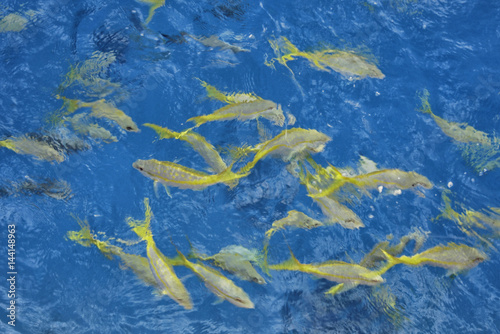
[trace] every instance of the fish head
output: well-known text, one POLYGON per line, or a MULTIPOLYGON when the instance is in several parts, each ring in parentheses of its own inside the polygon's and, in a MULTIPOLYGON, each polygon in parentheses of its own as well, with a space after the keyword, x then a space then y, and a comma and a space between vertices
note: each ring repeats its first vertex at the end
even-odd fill
POLYGON ((250 309, 252 309, 255 307, 254 304, 246 294, 241 294, 241 295, 226 299, 234 305, 238 307, 250 309))
POLYGON ((266 113, 262 116, 267 119, 276 125, 281 127, 284 125, 285 119, 281 105, 277 104, 273 104, 275 105, 271 107, 265 112, 266 113))
POLYGON ((150 176, 150 165, 148 160, 141 160, 139 159, 132 164, 133 168, 137 169, 140 172, 144 175, 148 177, 150 176))
POLYGON ((259 275, 257 276, 255 276, 251 277, 251 281, 258 284, 267 284, 267 283, 264 278, 263 278, 259 275))
POLYGON ((323 225, 322 223, 314 219, 308 219, 303 222, 305 227, 309 229, 315 228, 323 225))
POLYGON ((126 118, 128 119, 124 119, 119 123, 121 123, 120 126, 124 129, 129 132, 140 132, 140 130, 135 122, 130 119, 126 118))

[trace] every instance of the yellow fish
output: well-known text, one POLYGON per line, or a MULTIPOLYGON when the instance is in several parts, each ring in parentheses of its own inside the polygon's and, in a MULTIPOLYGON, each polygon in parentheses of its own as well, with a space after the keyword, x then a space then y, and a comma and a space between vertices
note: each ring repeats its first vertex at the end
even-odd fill
POLYGON ((154 124, 146 123, 142 125, 152 128, 160 137, 160 139, 168 139, 173 138, 185 141, 191 145, 195 151, 199 153, 215 173, 220 173, 227 169, 227 166, 213 146, 202 136, 195 132, 191 130, 185 131, 180 133, 172 131, 167 128, 156 125, 154 124))
POLYGON ((357 54, 353 51, 346 51, 335 49, 329 49, 312 52, 305 52, 301 51, 286 38, 282 37, 279 39, 269 41, 277 57, 266 63, 266 64, 272 67, 275 60, 288 68, 293 73, 293 71, 288 67, 287 62, 295 59, 299 57, 305 58, 309 61, 311 66, 317 69, 329 72, 332 70, 345 76, 357 79, 362 79, 368 77, 382 79, 386 77, 375 64, 365 56, 357 54))
POLYGON ((211 261, 215 265, 235 275, 244 280, 251 281, 260 284, 266 284, 266 282, 262 276, 256 271, 247 256, 236 251, 232 251, 228 248, 223 249, 217 254, 210 256, 200 254, 191 246, 192 251, 190 256, 194 257, 203 261, 211 261))
POLYGON ((293 129, 283 130, 282 132, 272 139, 257 145, 253 148, 246 148, 245 151, 257 151, 252 161, 250 162, 239 171, 244 172, 250 171, 257 163, 260 160, 267 156, 270 156, 281 159, 286 162, 296 158, 302 158, 303 156, 307 156, 311 153, 318 153, 322 151, 327 143, 332 139, 330 137, 318 131, 312 129, 292 128, 293 129))
POLYGON ((211 99, 217 100, 229 104, 242 103, 251 102, 263 99, 252 93, 225 93, 220 91, 215 87, 200 79, 198 79, 200 83, 205 89, 207 93, 207 97, 211 99))
POLYGON ((138 255, 125 253, 122 248, 119 247, 98 239, 91 233, 89 225, 87 221, 83 221, 76 217, 75 218, 82 229, 79 231, 71 231, 67 232, 67 235, 70 240, 74 241, 83 246, 88 247, 92 245, 96 246, 101 252, 101 253, 111 260, 114 255, 121 259, 122 263, 133 271, 142 281, 148 285, 158 288, 156 281, 149 267, 149 263, 147 259, 138 255))
POLYGON ((487 255, 477 249, 461 244, 450 243, 446 246, 440 245, 418 254, 411 257, 403 256, 397 258, 383 250, 382 251, 389 261, 389 267, 400 263, 413 266, 428 265, 444 268, 448 269, 450 273, 470 269, 487 259, 487 255))
POLYGON ((422 106, 419 110, 420 112, 431 115, 436 123, 446 135, 461 143, 478 143, 484 145, 490 145, 492 144, 491 140, 487 134, 481 131, 479 131, 470 126, 465 123, 459 123, 451 122, 447 121, 440 117, 435 115, 432 111, 428 100, 429 96, 429 92, 425 89, 424 89, 421 96, 422 106))
POLYGON ((196 123, 195 128, 207 122, 216 121, 238 120, 243 121, 257 119, 261 117, 269 120, 279 127, 284 126, 285 117, 280 105, 268 100, 258 100, 254 101, 230 104, 217 110, 211 114, 194 117, 187 120, 196 123))
POLYGON ((149 204, 149 200, 145 197, 144 202, 146 211, 144 221, 138 221, 128 218, 128 224, 132 227, 134 232, 143 240, 147 242, 146 250, 150 269, 155 279, 157 285, 161 291, 161 293, 167 295, 185 308, 190 309, 192 308, 192 304, 190 296, 183 284, 177 276, 168 260, 157 247, 150 228, 150 224, 152 216, 152 212, 149 204))
POLYGON ((289 260, 279 264, 269 266, 269 269, 276 270, 285 270, 298 271, 311 274, 317 277, 326 279, 330 281, 340 283, 340 284, 327 291, 326 294, 335 294, 355 287, 359 285, 366 285, 373 286, 384 282, 384 280, 379 272, 372 271, 359 265, 338 261, 329 261, 317 264, 304 264, 299 262, 290 249, 291 256, 289 260))
POLYGON ((105 101, 103 98, 94 102, 81 102, 80 105, 82 107, 91 107, 92 112, 90 116, 98 118, 106 118, 116 122, 117 124, 125 130, 131 132, 140 132, 135 122, 127 115, 121 110, 116 107, 110 103, 105 101))
POLYGON ((96 124, 90 124, 87 118, 87 114, 83 113, 82 114, 78 114, 72 117, 68 117, 67 119, 70 123, 73 129, 78 133, 84 135, 88 135, 93 138, 100 139, 106 143, 115 142, 119 140, 114 136, 106 129, 96 124))
POLYGON ((177 251, 179 258, 183 265, 193 271, 204 283, 207 288, 218 297, 229 302, 238 307, 253 309, 254 305, 245 291, 236 285, 230 280, 214 269, 206 266, 199 262, 197 263, 190 262, 178 249, 177 251))
MULTIPOLYGON (((423 232, 418 229, 414 229, 413 231, 406 235, 400 238, 399 243, 393 246, 390 246, 390 242, 386 240, 378 243, 373 248, 360 262, 359 264, 365 267, 370 268, 375 267, 378 263, 386 260, 386 257, 382 251, 383 250, 389 254, 393 256, 398 256, 403 252, 407 245, 411 240, 415 240, 415 246, 413 250, 413 254, 414 253, 419 250, 427 238, 427 234, 431 232, 423 232)), ((388 238, 392 238, 392 234, 388 238)))
POLYGON ((0 141, 0 147, 4 147, 9 149, 13 151, 18 154, 29 155, 33 156, 40 160, 53 161, 61 162, 65 160, 64 154, 60 152, 46 142, 37 140, 33 138, 26 136, 22 136, 18 137, 13 137, 0 141))
POLYGON ((143 175, 152 179, 156 182, 160 183, 167 187, 171 186, 183 189, 202 190, 209 186, 219 183, 223 183, 233 185, 232 181, 239 179, 248 175, 248 173, 235 173, 231 171, 232 165, 221 173, 213 175, 199 171, 168 161, 160 161, 153 159, 148 160, 138 160, 133 163, 133 167, 140 171, 143 175))
POLYGON ((314 228, 325 225, 319 221, 312 218, 308 216, 301 212, 294 210, 288 211, 287 217, 285 217, 272 223, 272 228, 265 232, 266 238, 270 239, 275 232, 281 229, 285 229, 286 226, 290 226, 292 227, 310 229, 314 228))

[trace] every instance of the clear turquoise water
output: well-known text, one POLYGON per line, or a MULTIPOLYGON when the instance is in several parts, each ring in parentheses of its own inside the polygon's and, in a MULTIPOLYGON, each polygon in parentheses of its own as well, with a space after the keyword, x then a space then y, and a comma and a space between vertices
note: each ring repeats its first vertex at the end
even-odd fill
MULTIPOLYGON (((422 197, 408 190, 399 196, 373 194, 347 205, 359 215, 367 227, 349 231, 337 225, 313 230, 288 230, 283 232, 298 258, 305 262, 336 260, 357 262, 389 233, 397 239, 417 227, 431 232, 423 249, 451 241, 486 249, 449 220, 433 220, 443 207, 441 192, 452 182, 452 199, 473 210, 500 206, 500 169, 478 173, 463 160, 460 148, 427 116, 415 110, 421 105, 417 93, 426 87, 434 114, 451 121, 464 122, 491 135, 500 133, 500 4, 493 1, 286 1, 173 1, 158 9, 147 30, 139 24, 147 18, 148 6, 136 1, 76 1, 58 0, 23 2, 9 0, 0 5, 0 14, 36 12, 23 31, 0 33, 0 139, 27 133, 63 132, 71 129, 51 129, 44 119, 63 104, 54 97, 71 64, 87 60, 94 51, 114 51, 118 58, 105 77, 120 84, 128 94, 116 104, 139 124, 154 123, 179 131, 187 127, 186 118, 212 112, 223 105, 206 99, 197 77, 225 91, 251 92, 278 103, 297 118, 296 127, 317 129, 333 138, 324 151, 314 157, 320 163, 355 167, 361 154, 385 167, 419 172, 436 185, 422 197), (377 60, 386 79, 349 80, 338 73, 318 72, 301 59, 288 62, 303 90, 303 95, 285 67, 277 64, 275 70, 263 64, 274 55, 267 39, 284 35, 301 50, 313 50, 321 46, 367 49, 377 60), (206 47, 198 43, 168 44, 161 34, 177 36, 181 30, 197 36, 215 35, 252 51, 235 54, 206 47)), ((52 178, 68 181, 74 196, 65 202, 39 195, 16 194, 0 197, 1 245, 7 246, 7 224, 16 224, 17 308, 16 328, 8 325, 6 315, 2 315, 2 332, 37 333, 261 333, 500 333, 500 276, 498 252, 486 247, 489 259, 468 272, 449 278, 443 268, 398 266, 385 273, 385 285, 396 299, 396 310, 404 321, 395 322, 375 299, 372 287, 359 287, 334 297, 324 297, 332 283, 298 272, 275 272, 263 287, 226 274, 247 292, 255 304, 254 310, 239 309, 229 303, 216 304, 216 299, 187 268, 175 268, 193 297, 194 310, 185 310, 167 297, 159 297, 130 271, 104 257, 96 248, 85 248, 66 239, 66 232, 79 229, 71 214, 87 219, 93 229, 115 238, 136 239, 124 219, 144 217, 143 199, 148 196, 155 217, 152 228, 158 247, 168 256, 174 256, 170 235, 183 252, 190 250, 185 235, 202 251, 211 254, 230 244, 260 249, 265 231, 292 208, 322 220, 321 211, 279 160, 263 159, 233 191, 220 184, 201 191, 171 189, 171 199, 162 190, 156 198, 152 182, 130 166, 135 160, 152 158, 177 162, 196 169, 206 168, 203 160, 181 141, 157 141, 154 132, 141 126, 141 133, 124 133, 113 122, 97 121, 120 139, 110 145, 83 138, 91 148, 69 155, 61 164, 40 161, 5 149, 0 149, 0 182, 4 187, 29 177, 36 180, 52 178)), ((216 146, 255 144, 258 140, 256 122, 230 122, 204 124, 198 131, 216 146)), ((271 242, 270 262, 276 263, 289 257, 283 236, 277 233, 271 242)), ((282 130, 263 120, 261 124, 274 136, 282 130)), ((3 282, 0 299, 4 312, 9 299, 3 282)), ((137 244, 128 251, 145 256, 145 244, 137 244)), ((7 255, 3 255, 1 277, 7 273, 7 255)), ((77 89, 67 91, 71 98, 82 97, 77 89)), ((500 249, 499 239, 491 238, 493 246, 500 249)))

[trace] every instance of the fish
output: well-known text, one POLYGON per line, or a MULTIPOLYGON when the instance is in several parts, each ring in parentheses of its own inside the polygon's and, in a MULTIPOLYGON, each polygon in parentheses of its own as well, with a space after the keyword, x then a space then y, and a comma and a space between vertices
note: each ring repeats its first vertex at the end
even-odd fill
POLYGON ((89 59, 71 66, 69 72, 65 75, 65 79, 59 86, 57 91, 60 96, 67 88, 77 82, 81 87, 85 88, 87 95, 103 97, 108 95, 120 89, 120 84, 111 82, 110 80, 104 78, 107 74, 110 67, 116 60, 116 55, 112 52, 105 52, 95 51, 89 59))
POLYGON ((26 26, 28 22, 28 19, 20 15, 15 13, 12 13, 7 15, 0 20, 0 33, 5 32, 19 32, 23 30, 26 26))
POLYGON ((202 136, 192 130, 181 132, 181 133, 172 131, 165 127, 161 127, 157 125, 149 123, 146 123, 142 125, 152 128, 160 137, 160 139, 168 139, 173 138, 185 141, 191 145, 195 151, 199 153, 215 173, 221 173, 228 168, 227 166, 213 146, 202 136))
POLYGON ((295 79, 294 73, 286 63, 300 57, 308 60, 313 68, 328 72, 332 70, 352 79, 358 80, 368 77, 384 80, 385 76, 376 65, 374 60, 350 50, 327 49, 310 52, 301 51, 285 37, 274 40, 268 40, 275 53, 276 57, 265 64, 274 68, 274 62, 277 61, 289 69, 295 79))
POLYGON ((285 217, 272 223, 272 228, 265 232, 266 239, 270 239, 272 235, 276 232, 281 229, 285 229, 286 226, 294 227, 298 228, 311 229, 325 225, 323 223, 308 216, 301 212, 294 210, 289 210, 287 217, 285 217))
POLYGON ((348 184, 369 195, 368 190, 377 189, 381 186, 390 189, 413 189, 418 186, 420 186, 426 189, 431 189, 434 185, 424 176, 412 171, 408 172, 397 169, 386 169, 378 170, 365 174, 350 176, 345 176, 335 167, 330 165, 326 168, 321 167, 309 157, 307 160, 316 171, 316 175, 309 174, 304 182, 308 184, 310 188, 314 188, 318 190, 313 193, 309 192, 309 196, 313 198, 328 197, 348 184))
MULTIPOLYGON (((411 240, 415 240, 415 245, 413 251, 414 254, 420 249, 427 238, 427 235, 431 232, 424 232, 419 229, 414 228, 412 232, 400 238, 399 243, 395 245, 391 246, 388 240, 377 243, 370 252, 366 254, 359 264, 365 267, 370 268, 375 267, 378 263, 386 260, 386 256, 383 254, 382 250, 383 250, 393 256, 398 256, 403 252, 407 245, 411 240)), ((389 238, 393 238, 391 234, 389 238)))
POLYGON ((194 263, 189 261, 176 247, 179 259, 183 264, 185 266, 195 273, 210 291, 223 300, 225 300, 238 307, 250 309, 255 308, 254 304, 250 299, 246 292, 220 273, 214 269, 204 265, 200 262, 194 263))
POLYGON ((231 165, 224 171, 218 174, 209 174, 199 171, 168 161, 160 161, 153 159, 148 160, 138 160, 133 163, 133 167, 140 171, 143 175, 152 179, 156 182, 160 183, 166 187, 172 186, 181 189, 201 190, 218 183, 223 183, 231 185, 234 185, 230 182, 249 175, 246 173, 235 173, 231 171, 232 165, 231 165))
POLYGON ((266 100, 257 100, 255 101, 230 104, 217 110, 211 114, 193 117, 188 119, 187 121, 196 123, 195 128, 207 122, 218 121, 238 120, 243 121, 257 119, 260 117, 267 119, 280 127, 284 125, 285 118, 282 111, 281 106, 272 101, 266 100))
POLYGON ((146 26, 148 24, 149 24, 153 17, 156 10, 157 9, 165 5, 165 0, 139 0, 141 3, 148 4, 150 7, 148 16, 145 21, 146 26))
POLYGON ((382 283, 385 281, 379 272, 372 271, 360 265, 339 261, 329 261, 317 264, 313 263, 309 264, 300 263, 289 247, 290 253, 290 259, 279 264, 273 265, 269 265, 269 269, 276 270, 285 270, 298 271, 314 275, 319 278, 323 278, 333 282, 339 283, 339 285, 335 286, 327 291, 326 294, 333 295, 342 291, 342 292, 360 285, 374 286, 382 283))
POLYGON ((46 142, 42 141, 26 136, 22 136, 18 137, 13 137, 0 141, 0 147, 4 147, 13 151, 18 154, 29 155, 34 156, 37 160, 55 161, 59 163, 63 162, 65 159, 65 155, 46 142))
POLYGON ((470 209, 462 208, 464 213, 459 213, 452 208, 451 199, 447 196, 450 192, 448 189, 442 192, 442 198, 444 202, 445 206, 435 220, 442 218, 450 220, 456 223, 462 232, 470 236, 472 236, 483 242, 493 249, 496 249, 491 242, 477 232, 475 229, 486 230, 488 225, 489 229, 500 230, 500 215, 497 208, 488 207, 489 210, 483 210, 483 212, 470 209))
POLYGON ((171 265, 168 261, 166 257, 158 248, 154 240, 150 225, 152 217, 152 212, 149 203, 149 198, 144 198, 145 214, 145 219, 142 221, 138 221, 131 218, 126 219, 128 223, 139 237, 146 242, 146 249, 149 266, 157 285, 160 289, 161 293, 167 295, 186 309, 192 309, 193 305, 189 294, 185 287, 175 273, 171 265))
POLYGON ((198 42, 207 47, 216 48, 223 50, 230 50, 234 53, 245 52, 250 52, 250 50, 242 48, 238 46, 227 43, 223 41, 216 35, 212 35, 208 37, 200 36, 195 36, 185 32, 181 32, 181 35, 188 36, 198 42))
POLYGON ((292 128, 283 131, 275 137, 254 147, 247 148, 246 151, 255 151, 256 153, 252 161, 250 162, 239 171, 246 172, 252 169, 256 164, 260 160, 267 156, 270 156, 281 159, 286 162, 288 162, 296 158, 300 159, 304 156, 309 156, 310 153, 318 153, 322 151, 326 145, 327 142, 332 141, 330 137, 316 130, 312 129, 292 128))
POLYGON ((80 105, 82 107, 90 107, 92 111, 90 115, 91 117, 102 118, 106 118, 110 120, 114 121, 122 128, 127 131, 132 132, 140 132, 139 128, 133 120, 121 110, 117 108, 113 105, 104 99, 102 99, 92 102, 81 102, 80 105))
POLYGON ((253 93, 227 93, 219 91, 217 88, 200 79, 196 78, 200 81, 201 86, 204 87, 207 93, 207 97, 211 99, 220 101, 228 104, 245 103, 257 101, 263 99, 253 93))
POLYGON ((255 269, 247 257, 237 252, 223 249, 217 254, 209 256, 203 254, 199 254, 191 245, 191 252, 190 256, 205 261, 211 261, 215 265, 231 273, 244 280, 251 281, 260 284, 266 284, 265 280, 255 269))
POLYGON ((448 269, 449 273, 453 273, 470 269, 476 266, 480 263, 488 259, 487 255, 483 252, 475 248, 461 244, 449 243, 445 246, 441 245, 436 246, 421 253, 409 257, 407 256, 395 257, 384 250, 382 251, 388 260, 388 266, 392 266, 398 264, 403 264, 413 266, 429 265, 448 269))
POLYGON ((428 90, 424 89, 420 95, 420 98, 422 102, 422 106, 418 110, 423 113, 431 116, 436 123, 447 136, 450 137, 456 141, 462 143, 475 143, 488 146, 492 145, 492 141, 487 133, 475 129, 465 123, 457 123, 448 121, 436 115, 432 112, 430 104, 428 100, 430 95, 428 90))
POLYGON ((81 231, 67 231, 67 238, 85 247, 89 247, 93 245, 97 247, 101 253, 109 259, 111 259, 115 256, 119 258, 126 267, 131 269, 136 275, 140 279, 147 285, 157 288, 159 288, 153 275, 149 267, 149 263, 147 258, 138 255, 125 253, 122 248, 114 245, 106 241, 99 240, 90 230, 90 227, 87 220, 82 221, 79 217, 74 216, 81 228, 81 231))
POLYGON ((329 197, 321 197, 315 198, 313 197, 314 202, 315 202, 319 205, 322 212, 327 218, 323 221, 324 225, 340 224, 343 228, 352 229, 357 229, 361 228, 365 226, 360 217, 353 211, 344 205, 340 203, 336 200, 329 197))
POLYGON ((76 115, 72 117, 68 117, 67 119, 70 123, 74 131, 83 135, 88 135, 93 138, 99 139, 105 142, 105 143, 116 142, 119 140, 114 136, 106 129, 94 123, 90 124, 86 113, 82 113, 76 115))

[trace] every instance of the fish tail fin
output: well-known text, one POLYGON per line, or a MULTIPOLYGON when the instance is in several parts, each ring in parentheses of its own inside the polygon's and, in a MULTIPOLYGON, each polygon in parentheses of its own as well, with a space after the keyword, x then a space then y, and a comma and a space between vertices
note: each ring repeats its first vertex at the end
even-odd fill
POLYGON ((236 146, 230 146, 227 150, 227 152, 231 158, 232 161, 237 161, 245 157, 250 153, 255 151, 256 150, 254 147, 247 145, 243 145, 242 147, 236 146))
POLYGON ((263 257, 259 264, 259 265, 264 272, 269 276, 271 276, 269 270, 268 256, 269 248, 269 243, 270 239, 266 237, 265 241, 264 239, 263 252, 263 257))
POLYGON ((388 261, 387 264, 378 270, 377 269, 377 274, 381 275, 394 266, 402 263, 407 264, 407 262, 400 258, 398 258, 390 254, 385 250, 381 249, 381 251, 384 255, 388 261))
POLYGON ((231 189, 235 187, 238 183, 239 182, 234 182, 241 178, 246 176, 250 173, 247 171, 241 171, 241 170, 236 173, 232 171, 233 166, 235 162, 232 162, 226 169, 219 174, 218 174, 221 181, 230 187, 231 189))
POLYGON ((289 249, 290 254, 290 258, 287 260, 279 264, 269 266, 270 269, 279 270, 298 270, 302 265, 295 256, 288 242, 286 242, 289 249))
POLYGON ((205 88, 207 94, 207 98, 217 100, 226 103, 228 103, 228 98, 225 94, 220 91, 215 87, 202 80, 198 78, 197 78, 200 82, 201 86, 205 88))
POLYGON ((189 259, 194 258, 202 260, 206 258, 207 256, 207 255, 199 253, 195 247, 193 245, 187 235, 186 234, 186 238, 189 244, 190 248, 190 250, 187 257, 189 259))
MULTIPOLYGON (((186 257, 178 248, 174 242, 172 238, 172 236, 170 236, 170 241, 171 243, 174 247, 178 255, 172 260, 175 260, 175 265, 182 265, 188 267, 189 267, 191 263, 190 262, 186 257)), ((189 241, 190 245, 192 244, 189 241)))
POLYGON ((167 139, 174 138, 179 134, 175 132, 168 129, 169 128, 159 126, 154 124, 149 123, 145 123, 142 125, 151 128, 159 135, 160 139, 167 139))
POLYGON ((418 92, 418 96, 421 100, 422 104, 420 108, 418 109, 417 110, 423 113, 432 115, 433 114, 431 108, 429 101, 429 99, 428 101, 430 95, 428 90, 427 89, 423 89, 419 94, 418 92))
POLYGON ((186 121, 190 122, 194 122, 195 124, 194 128, 195 127, 198 127, 203 124, 209 121, 209 117, 208 119, 207 115, 200 115, 202 116, 198 116, 190 118, 186 121))
POLYGON ((9 139, 5 139, 5 140, 0 141, 0 147, 4 147, 11 150, 15 152, 17 152, 17 150, 13 141, 9 139))
POLYGON ((90 247, 91 245, 95 244, 95 240, 90 230, 90 228, 89 224, 87 220, 82 220, 78 217, 72 214, 72 216, 77 222, 81 228, 81 230, 79 231, 68 231, 67 234, 68 239, 73 241, 81 245, 86 247, 90 247))
POLYGON ((131 226, 133 230, 141 239, 146 240, 149 238, 152 238, 152 233, 150 228, 150 224, 152 216, 152 212, 149 203, 149 199, 145 197, 144 201, 145 211, 145 220, 135 220, 131 218, 132 217, 127 218, 127 223, 131 226))

